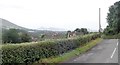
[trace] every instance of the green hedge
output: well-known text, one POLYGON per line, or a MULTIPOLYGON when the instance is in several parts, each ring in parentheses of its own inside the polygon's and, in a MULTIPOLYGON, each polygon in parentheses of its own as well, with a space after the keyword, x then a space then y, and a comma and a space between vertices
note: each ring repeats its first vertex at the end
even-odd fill
POLYGON ((49 41, 45 41, 36 43, 26 44, 13 44, 3 45, 2 48, 3 52, 2 50, 2 56, 3 54, 2 59, 3 63, 32 63, 41 59, 44 58, 55 56, 65 53, 80 46, 81 45, 97 38, 101 36, 98 34, 90 34, 88 35, 84 35, 86 36, 70 39, 55 40, 49 41))

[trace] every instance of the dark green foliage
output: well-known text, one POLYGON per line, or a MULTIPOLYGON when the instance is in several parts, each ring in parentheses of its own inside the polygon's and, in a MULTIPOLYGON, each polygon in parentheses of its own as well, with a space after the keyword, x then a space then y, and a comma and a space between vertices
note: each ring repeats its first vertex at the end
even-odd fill
POLYGON ((113 4, 115 5, 113 5, 109 8, 109 12, 107 16, 107 21, 108 25, 104 31, 105 34, 108 35, 114 35, 120 33, 120 1, 117 2, 113 4))
POLYGON ((11 29, 7 30, 3 30, 2 33, 2 42, 5 43, 16 43, 27 42, 31 41, 31 39, 30 35, 27 35, 29 34, 25 31, 17 29, 11 29))
POLYGON ((44 38, 45 37, 44 33, 42 36, 41 34, 41 38, 44 38))
POLYGON ((81 32, 81 29, 77 28, 73 31, 81 32))
POLYGON ((9 31, 5 31, 2 35, 2 39, 4 42, 5 43, 15 43, 20 42, 19 39, 18 31, 15 29, 10 29, 9 31))
POLYGON ((2 48, 3 51, 2 54, 3 55, 2 58, 3 63, 32 63, 41 59, 46 58, 53 56, 56 56, 67 52, 81 46, 81 45, 86 43, 99 37, 101 36, 98 34, 89 34, 91 35, 87 35, 82 37, 71 39, 64 39, 58 40, 44 41, 36 43, 26 44, 15 44, 3 45, 2 48))
POLYGON ((87 29, 85 28, 80 28, 82 29, 77 28, 73 31, 75 31, 79 33, 88 34, 89 33, 87 29))
POLYGON ((81 28, 81 30, 84 34, 88 34, 88 32, 86 28, 81 28))
POLYGON ((20 36, 21 40, 21 42, 30 42, 31 41, 31 37, 26 33, 22 33, 20 36))

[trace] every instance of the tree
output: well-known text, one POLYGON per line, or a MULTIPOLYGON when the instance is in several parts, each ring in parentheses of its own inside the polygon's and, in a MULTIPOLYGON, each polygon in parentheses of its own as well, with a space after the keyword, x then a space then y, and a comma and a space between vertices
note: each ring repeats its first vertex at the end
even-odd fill
POLYGON ((81 32, 85 33, 83 34, 88 34, 88 32, 86 28, 81 28, 81 32))
POLYGON ((115 32, 113 28, 110 28, 108 25, 104 32, 106 36, 107 35, 115 35, 116 32, 115 32))
POLYGON ((16 29, 9 29, 8 31, 4 31, 4 34, 3 32, 2 37, 3 43, 15 43, 20 42, 18 32, 16 29))
POLYGON ((8 30, 3 30, 2 33, 3 33, 2 36, 2 42, 5 43, 17 43, 26 42, 30 42, 31 40, 30 34, 29 36, 26 32, 24 32, 18 29, 10 29, 8 30))
POLYGON ((45 34, 43 34, 42 33, 41 38, 44 38, 45 36, 45 34))
POLYGON ((76 28, 77 29, 73 30, 79 33, 88 34, 88 32, 86 28, 80 28, 82 29, 76 28))
POLYGON ((107 15, 107 21, 108 25, 104 31, 105 34, 109 34, 112 35, 120 33, 120 1, 117 2, 113 4, 115 5, 110 6, 109 9, 109 13, 107 15))
POLYGON ((73 31, 80 32, 81 32, 81 29, 77 28, 73 31))
POLYGON ((45 34, 41 34, 40 37, 40 39, 41 41, 45 39, 45 34))
POLYGON ((21 36, 20 34, 21 42, 30 42, 31 41, 31 37, 26 33, 22 33, 22 34, 21 36))

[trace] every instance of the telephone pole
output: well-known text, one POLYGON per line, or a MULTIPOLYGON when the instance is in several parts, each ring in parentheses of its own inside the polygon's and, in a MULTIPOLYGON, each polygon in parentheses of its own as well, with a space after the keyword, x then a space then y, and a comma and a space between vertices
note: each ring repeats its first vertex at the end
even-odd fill
POLYGON ((101 33, 101 9, 99 7, 99 33, 101 33))

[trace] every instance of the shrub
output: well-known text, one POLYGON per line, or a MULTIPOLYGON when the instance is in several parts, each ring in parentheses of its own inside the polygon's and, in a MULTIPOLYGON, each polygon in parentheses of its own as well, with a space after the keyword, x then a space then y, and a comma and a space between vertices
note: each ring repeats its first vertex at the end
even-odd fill
POLYGON ((3 45, 2 48, 3 51, 2 54, 3 55, 2 58, 3 63, 32 63, 39 60, 43 58, 46 58, 59 55, 65 53, 78 47, 81 45, 86 43, 99 37, 101 36, 98 34, 91 34, 89 35, 88 35, 81 37, 70 39, 53 40, 49 41, 51 40, 47 41, 44 41, 36 43, 26 44, 13 44, 3 45))

